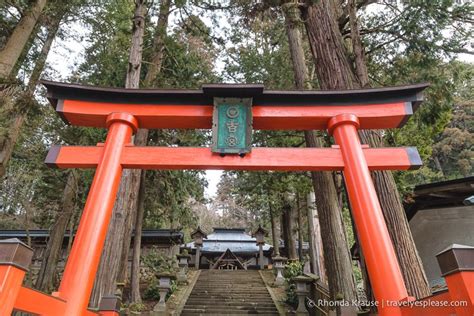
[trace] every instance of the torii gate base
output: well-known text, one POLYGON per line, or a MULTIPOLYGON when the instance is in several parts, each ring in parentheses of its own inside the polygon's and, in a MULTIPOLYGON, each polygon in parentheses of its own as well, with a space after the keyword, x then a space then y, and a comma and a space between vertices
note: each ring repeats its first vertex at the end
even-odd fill
POLYGON ((13 309, 41 315, 118 315, 117 298, 104 296, 99 312, 87 309, 123 168, 154 169, 220 169, 300 171, 305 170, 343 170, 358 235, 365 257, 370 279, 378 304, 379 314, 385 316, 434 315, 441 316, 456 315, 463 316, 474 315, 474 248, 453 247, 438 255, 441 268, 450 290, 418 301, 408 295, 394 249, 390 239, 369 170, 406 170, 421 165, 416 148, 363 148, 358 137, 358 129, 394 128, 402 125, 419 102, 424 85, 396 88, 343 91, 264 91, 261 85, 209 85, 200 90, 144 90, 102 89, 53 83, 44 83, 48 88, 50 98, 58 111, 67 122, 77 125, 109 128, 106 142, 95 147, 53 147, 45 160, 48 164, 64 168, 76 167, 96 168, 96 172, 58 292, 50 296, 25 287, 21 285, 33 251, 16 239, 0 242, 0 315, 10 315, 13 309), (212 98, 217 97, 252 97, 254 102, 252 109, 254 129, 328 129, 338 145, 331 148, 292 149, 286 148, 256 148, 244 157, 219 155, 211 152, 209 148, 179 148, 135 147, 130 144, 132 133, 139 128, 210 128, 212 124, 212 98))

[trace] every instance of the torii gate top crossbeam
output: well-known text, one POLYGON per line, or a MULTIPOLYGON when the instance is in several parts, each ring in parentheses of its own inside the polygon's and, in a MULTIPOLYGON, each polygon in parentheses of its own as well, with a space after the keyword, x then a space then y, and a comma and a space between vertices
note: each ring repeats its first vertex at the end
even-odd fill
POLYGON ((329 119, 337 115, 349 112, 357 116, 362 129, 380 129, 401 127, 422 101, 422 92, 428 84, 360 90, 333 90, 329 91, 309 90, 302 91, 296 90, 287 91, 265 90, 263 85, 221 84, 203 85, 201 89, 193 90, 100 88, 88 86, 42 81, 48 89, 48 97, 55 109, 67 123, 80 126, 105 127, 106 118, 112 112, 125 112, 133 115, 141 128, 155 129, 166 128, 199 128, 208 129, 212 127, 213 97, 252 98, 253 128, 267 130, 303 130, 326 129, 329 119))

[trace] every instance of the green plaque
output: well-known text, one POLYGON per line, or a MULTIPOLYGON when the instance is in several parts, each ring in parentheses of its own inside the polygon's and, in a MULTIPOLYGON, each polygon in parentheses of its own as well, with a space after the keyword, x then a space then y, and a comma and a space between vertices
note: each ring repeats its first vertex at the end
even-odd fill
POLYGON ((252 98, 214 98, 213 127, 213 138, 212 151, 223 154, 244 154, 250 152, 251 147, 252 125, 252 98))

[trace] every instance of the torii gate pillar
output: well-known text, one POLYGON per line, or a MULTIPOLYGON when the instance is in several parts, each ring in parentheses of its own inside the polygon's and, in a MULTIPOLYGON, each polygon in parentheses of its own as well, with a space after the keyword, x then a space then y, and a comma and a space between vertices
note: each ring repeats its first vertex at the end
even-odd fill
MULTIPOLYGON (((386 302, 378 302, 383 305, 403 300, 414 300, 414 298, 409 298, 395 252, 383 215, 362 148, 357 131, 359 127, 359 119, 353 114, 342 114, 332 118, 329 122, 328 127, 329 133, 333 134, 335 141, 340 147, 344 163, 344 173, 347 190, 352 208, 353 216, 365 258, 368 269, 371 273, 370 278, 374 293, 376 298, 383 298, 386 302)), ((380 311, 384 315, 402 315, 399 307, 387 307, 380 311)))
POLYGON ((130 142, 132 133, 136 131, 138 126, 136 120, 132 115, 124 113, 111 113, 107 119, 107 126, 109 130, 104 147, 104 153, 98 165, 94 179, 89 193, 71 252, 67 262, 59 290, 58 296, 67 301, 65 315, 72 316, 81 315, 87 308, 90 294, 92 290, 104 243, 123 169, 121 163, 122 153, 126 144, 130 142))

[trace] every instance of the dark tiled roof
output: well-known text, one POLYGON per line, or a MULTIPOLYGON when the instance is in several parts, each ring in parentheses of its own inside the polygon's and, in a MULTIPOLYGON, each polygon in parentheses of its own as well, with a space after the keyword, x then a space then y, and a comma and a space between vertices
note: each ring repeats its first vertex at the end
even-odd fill
MULTIPOLYGON (((143 230, 142 235, 142 242, 146 243, 149 242, 159 242, 157 241, 165 242, 182 243, 184 236, 182 232, 174 230, 166 229, 156 229, 152 230, 143 230)), ((45 241, 49 236, 49 230, 43 230, 29 230, 29 233, 25 230, 0 230, 0 239, 15 238, 22 239, 26 239, 29 235, 34 241, 36 240, 40 242, 45 241)), ((69 239, 69 232, 65 232, 65 240, 69 239)), ((134 233, 131 234, 134 236, 134 233)))
MULTIPOLYGON (((204 252, 225 252, 228 248, 234 253, 253 252, 257 253, 260 249, 256 244, 256 238, 251 237, 250 235, 246 233, 244 228, 214 228, 214 232, 208 235, 207 239, 204 239, 202 250, 204 252)), ((272 246, 268 244, 263 245, 263 251, 269 251, 272 246)), ((187 244, 187 247, 194 249, 194 243, 192 242, 187 244)))
POLYGON ((404 204, 406 213, 408 220, 412 219, 418 210, 461 206, 464 206, 463 201, 474 194, 474 176, 463 178, 426 184, 416 186, 412 195, 407 197, 404 204))

